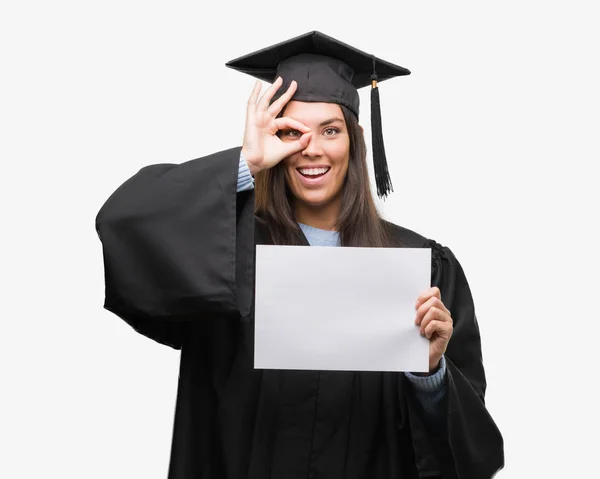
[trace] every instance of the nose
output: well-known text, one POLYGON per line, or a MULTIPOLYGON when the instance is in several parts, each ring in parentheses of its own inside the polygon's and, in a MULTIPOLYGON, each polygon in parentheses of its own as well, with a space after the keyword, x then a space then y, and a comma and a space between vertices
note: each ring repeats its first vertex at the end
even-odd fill
POLYGON ((318 138, 313 134, 308 144, 304 150, 302 151, 302 155, 309 158, 317 158, 323 155, 323 152, 318 138))

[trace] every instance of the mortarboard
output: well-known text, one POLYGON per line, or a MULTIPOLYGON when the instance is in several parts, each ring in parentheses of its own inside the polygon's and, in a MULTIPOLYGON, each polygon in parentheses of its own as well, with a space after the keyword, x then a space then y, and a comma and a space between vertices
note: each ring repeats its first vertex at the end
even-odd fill
POLYGON ((380 59, 317 31, 313 31, 229 61, 226 66, 268 82, 273 83, 279 75, 283 78, 283 84, 272 100, 273 102, 286 91, 293 79, 297 82, 297 89, 292 99, 300 101, 334 103, 346 106, 358 117, 359 113, 359 97, 357 89, 371 85, 371 114, 374 173, 379 197, 385 197, 393 190, 388 170, 383 140, 379 94, 377 83, 397 76, 410 75, 410 70, 380 59))

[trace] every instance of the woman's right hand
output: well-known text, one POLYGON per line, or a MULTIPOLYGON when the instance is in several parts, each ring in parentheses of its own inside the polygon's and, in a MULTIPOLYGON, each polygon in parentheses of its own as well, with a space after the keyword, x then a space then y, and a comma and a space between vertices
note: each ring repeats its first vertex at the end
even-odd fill
POLYGON ((250 171, 253 176, 259 171, 273 167, 285 158, 303 149, 308 145, 311 135, 310 129, 298 121, 287 117, 277 118, 277 116, 295 93, 297 85, 293 80, 287 91, 278 99, 269 106, 270 101, 282 84, 282 80, 280 76, 259 100, 258 98, 261 88, 261 81, 257 82, 248 101, 246 123, 242 148, 242 153, 248 164, 250 171), (276 133, 280 130, 289 130, 296 130, 302 134, 296 141, 282 141, 276 133))

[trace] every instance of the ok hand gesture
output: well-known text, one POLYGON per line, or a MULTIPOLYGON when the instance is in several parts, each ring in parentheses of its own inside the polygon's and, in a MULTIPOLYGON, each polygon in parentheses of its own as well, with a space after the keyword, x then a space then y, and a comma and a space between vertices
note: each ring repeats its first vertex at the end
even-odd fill
POLYGON ((270 101, 282 84, 283 81, 280 76, 259 100, 259 94, 261 90, 261 81, 257 82, 248 101, 246 123, 242 148, 242 153, 248 164, 251 174, 255 175, 260 170, 271 168, 287 157, 306 148, 310 140, 311 134, 310 129, 298 121, 288 117, 276 118, 294 94, 298 84, 293 80, 287 91, 278 99, 269 106, 270 101), (296 141, 282 141, 277 135, 277 131, 286 129, 296 130, 302 134, 296 141))

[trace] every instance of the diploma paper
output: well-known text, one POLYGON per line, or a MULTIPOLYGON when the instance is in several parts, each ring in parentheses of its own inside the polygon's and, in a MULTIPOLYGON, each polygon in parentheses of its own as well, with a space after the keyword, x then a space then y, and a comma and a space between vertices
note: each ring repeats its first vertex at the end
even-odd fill
POLYGON ((420 335, 419 328, 414 322, 416 316, 415 303, 418 296, 430 286, 431 250, 426 248, 376 248, 281 246, 258 245, 256 261, 255 324, 255 369, 270 369, 428 372, 429 341, 420 335))

